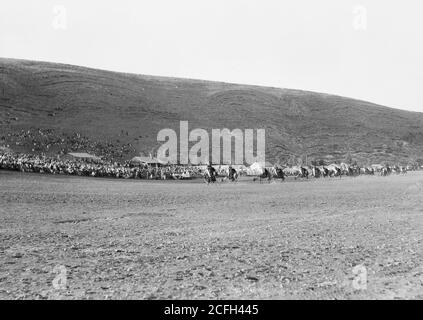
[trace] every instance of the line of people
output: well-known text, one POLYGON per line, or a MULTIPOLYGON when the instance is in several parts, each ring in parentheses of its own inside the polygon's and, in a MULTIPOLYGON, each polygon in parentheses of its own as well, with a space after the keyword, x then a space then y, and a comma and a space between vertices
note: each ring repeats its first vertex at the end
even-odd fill
POLYGON ((197 176, 201 177, 203 173, 200 168, 189 166, 176 166, 157 167, 149 165, 134 165, 129 162, 121 163, 103 161, 99 163, 81 160, 58 159, 45 156, 10 153, 0 153, 0 169, 24 172, 30 172, 52 174, 57 174, 83 176, 134 179, 190 179, 197 176))
MULTIPOLYGON (((204 176, 210 169, 210 164, 209 167, 173 165, 158 167, 146 164, 140 165, 135 165, 129 161, 122 163, 107 161, 95 162, 83 160, 56 158, 40 155, 6 152, 0 152, 0 169, 27 172, 84 176, 120 178, 131 179, 152 179, 173 180, 199 178, 204 176)), ((236 170, 230 166, 227 169, 226 166, 215 168, 215 176, 224 176, 229 178, 229 180, 236 180, 240 174, 255 175, 270 178, 274 177, 283 179, 287 176, 292 176, 296 178, 321 177, 333 177, 367 175, 373 175, 378 174, 385 176, 394 173, 400 173, 405 174, 410 168, 403 166, 386 166, 376 165, 368 167, 361 167, 354 165, 336 164, 325 166, 302 166, 284 167, 276 166, 262 172, 254 173, 245 172, 241 170, 236 170)))

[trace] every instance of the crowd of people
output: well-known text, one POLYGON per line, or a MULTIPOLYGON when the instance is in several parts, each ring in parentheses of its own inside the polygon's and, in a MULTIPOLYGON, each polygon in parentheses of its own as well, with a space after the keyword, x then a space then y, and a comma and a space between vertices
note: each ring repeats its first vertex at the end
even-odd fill
POLYGON ((137 152, 135 146, 130 142, 125 143, 126 139, 120 137, 127 136, 128 132, 121 131, 120 135, 116 137, 117 139, 113 141, 109 140, 105 141, 97 141, 78 132, 73 132, 69 133, 63 132, 59 132, 53 129, 37 128, 29 128, 29 129, 13 132, 0 136, 0 143, 17 151, 30 150, 35 153, 52 153, 65 154, 73 150, 84 150, 96 154, 101 154, 106 158, 119 160, 127 158, 137 152))
POLYGON ((82 176, 134 179, 189 179, 204 175, 202 168, 195 166, 181 166, 175 165, 159 167, 145 164, 135 165, 127 161, 122 163, 104 161, 96 162, 92 161, 55 158, 45 156, 5 152, 7 153, 0 153, 0 169, 24 172, 28 172, 82 176))

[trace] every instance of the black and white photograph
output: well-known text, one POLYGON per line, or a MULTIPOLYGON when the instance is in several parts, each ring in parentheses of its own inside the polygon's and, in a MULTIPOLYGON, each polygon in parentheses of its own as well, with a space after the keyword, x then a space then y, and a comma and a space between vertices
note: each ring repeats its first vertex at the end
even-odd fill
POLYGON ((398 1, 366 0, 117 0, 0 0, 0 300, 156 300, 165 302, 156 315, 181 318, 254 316, 266 312, 259 302, 289 300, 423 300, 423 2, 415 0, 398 1), (195 306, 195 301, 211 302, 205 308, 195 306))

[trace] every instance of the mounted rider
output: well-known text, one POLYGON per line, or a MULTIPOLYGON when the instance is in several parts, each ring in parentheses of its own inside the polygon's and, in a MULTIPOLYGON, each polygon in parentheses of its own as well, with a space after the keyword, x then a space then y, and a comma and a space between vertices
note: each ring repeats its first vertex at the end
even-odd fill
POLYGON ((207 166, 205 173, 205 178, 206 178, 208 182, 216 182, 216 179, 217 173, 214 167, 209 163, 207 166))
POLYGON ((309 173, 307 169, 308 168, 306 168, 302 166, 300 168, 301 173, 300 174, 302 178, 306 178, 308 179, 309 177, 309 173))
POLYGON ((285 180, 285 172, 284 174, 283 169, 275 164, 274 166, 274 170, 277 178, 279 178, 283 180, 285 180))
POLYGON ((233 182, 234 181, 236 180, 238 175, 236 170, 231 166, 233 165, 230 165, 228 169, 228 179, 233 182))

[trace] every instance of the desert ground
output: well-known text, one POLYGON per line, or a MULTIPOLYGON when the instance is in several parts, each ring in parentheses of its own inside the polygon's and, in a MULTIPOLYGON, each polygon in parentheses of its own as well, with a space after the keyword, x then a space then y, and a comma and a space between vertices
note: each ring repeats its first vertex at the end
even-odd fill
POLYGON ((286 299, 423 299, 423 172, 411 172, 406 175, 372 176, 263 183, 254 182, 246 178, 236 183, 223 183, 209 186, 201 182, 113 180, 107 179, 30 174, 0 171, 0 299, 286 299), (67 280, 57 287, 57 280, 65 275, 67 280))

